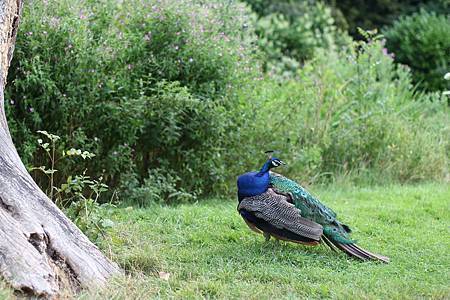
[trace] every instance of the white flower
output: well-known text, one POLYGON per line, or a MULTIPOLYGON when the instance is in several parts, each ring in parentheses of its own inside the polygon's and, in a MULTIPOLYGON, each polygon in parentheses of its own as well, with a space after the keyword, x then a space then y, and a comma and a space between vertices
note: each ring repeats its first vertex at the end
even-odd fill
POLYGON ((450 80, 450 72, 449 72, 445 74, 444 77, 445 80, 450 80))

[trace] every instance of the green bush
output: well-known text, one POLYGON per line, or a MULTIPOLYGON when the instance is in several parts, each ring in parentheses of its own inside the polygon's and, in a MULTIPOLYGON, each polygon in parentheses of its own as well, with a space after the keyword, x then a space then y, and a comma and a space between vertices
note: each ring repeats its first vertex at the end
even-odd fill
MULTIPOLYGON (((443 179, 448 173, 450 143, 445 137, 450 135, 450 123, 445 99, 438 94, 423 95, 414 92, 409 70, 395 64, 391 56, 384 51, 383 42, 372 37, 370 43, 358 42, 347 52, 322 51, 313 61, 306 63, 299 74, 299 80, 291 80, 275 87, 270 80, 263 81, 258 92, 261 102, 258 107, 258 114, 251 129, 252 134, 248 138, 252 145, 262 145, 262 149, 276 149, 280 151, 279 156, 287 161, 288 165, 283 172, 288 175, 310 182, 320 182, 338 179, 342 176, 360 183, 387 183, 391 181, 406 182, 420 180, 443 179)), ((264 159, 261 153, 260 164, 264 159)))
POLYGON ((163 178, 159 180, 169 182, 172 189, 187 191, 194 195, 211 191, 213 184, 217 188, 223 185, 221 152, 233 141, 228 138, 228 129, 239 116, 230 113, 237 103, 236 93, 255 77, 255 71, 258 67, 253 60, 252 31, 242 28, 248 11, 240 3, 211 2, 204 4, 187 1, 119 1, 78 1, 36 2, 25 6, 21 27, 10 72, 6 96, 8 100, 7 111, 11 131, 25 164, 39 166, 46 159, 37 149, 35 142, 37 130, 45 130, 61 136, 60 152, 68 145, 95 153, 98 158, 94 161, 81 161, 62 163, 60 171, 55 176, 56 186, 65 178, 61 174, 79 174, 87 169, 87 175, 102 176, 111 188, 123 187, 123 191, 131 191, 144 182, 146 177, 165 176, 175 173, 179 179, 163 178), (166 169, 165 173, 154 173, 153 170, 166 169))
POLYGON ((140 206, 146 206, 152 202, 180 203, 195 199, 196 195, 191 192, 188 192, 183 189, 178 187, 181 180, 179 176, 169 169, 153 169, 149 171, 148 177, 144 179, 144 183, 140 186, 137 182, 133 185, 133 181, 126 181, 126 187, 124 189, 128 196, 125 202, 132 204, 136 204, 140 206))
POLYGON ((326 0, 326 3, 330 5, 333 9, 333 15, 345 19, 345 21, 340 22, 341 28, 349 31, 352 36, 356 38, 362 38, 357 29, 359 27, 368 30, 379 29, 383 27, 391 25, 395 21, 402 15, 411 14, 418 11, 423 8, 430 11, 444 14, 449 11, 449 2, 446 0, 398 0, 394 1, 378 0, 367 1, 361 0, 326 0))
POLYGON ((443 80, 443 77, 450 68, 450 17, 427 12, 423 10, 419 13, 408 16, 402 17, 384 32, 387 39, 387 48, 394 53, 397 61, 411 67, 414 80, 423 89, 432 91, 443 90, 446 88, 448 83, 443 80))
POLYGON ((48 186, 45 186, 44 180, 37 182, 50 199, 61 209, 65 212, 68 217, 88 236, 91 241, 98 243, 106 232, 106 228, 114 226, 114 224, 111 220, 106 218, 110 214, 111 203, 100 205, 98 201, 101 195, 108 190, 108 186, 102 182, 102 177, 97 179, 91 178, 85 174, 61 174, 60 178, 65 181, 59 186, 55 186, 55 174, 60 174, 59 167, 64 161, 68 161, 80 159, 91 159, 96 156, 92 153, 78 149, 70 148, 59 153, 56 151, 60 141, 60 137, 45 131, 37 131, 42 136, 37 141, 38 146, 47 160, 43 165, 35 167, 30 167, 29 171, 43 176, 38 176, 38 179, 46 179, 48 186))
MULTIPOLYGON (((326 6, 319 4, 304 4, 313 11, 294 17, 280 11, 261 18, 256 29, 250 26, 252 19, 247 8, 238 2, 173 0, 123 1, 104 0, 78 2, 66 1, 33 3, 25 8, 6 94, 9 125, 20 154, 27 166, 43 166, 48 157, 35 144, 38 130, 46 130, 61 137, 56 149, 58 158, 69 146, 96 154, 95 160, 60 160, 52 183, 57 186, 67 183, 68 174, 82 174, 91 178, 102 178, 112 191, 117 190, 122 200, 141 205, 154 201, 188 202, 198 195, 232 193, 236 174, 259 167, 263 159, 262 151, 272 148, 282 151, 280 156, 290 162, 286 174, 310 181, 331 180, 354 173, 356 181, 382 182, 386 180, 409 181, 445 177, 448 171, 449 133, 448 108, 437 94, 422 95, 414 92, 409 70, 396 65, 374 36, 369 43, 358 43, 342 49, 336 46, 339 37, 326 6), (281 63, 280 71, 287 71, 283 64, 296 63, 284 81, 277 81, 261 72, 256 37, 252 29, 262 30, 259 44, 270 58, 266 65, 281 63)), ((41 175, 36 181, 47 187, 47 177, 41 175)), ((76 213, 81 206, 70 206, 76 213)))
POLYGON ((347 36, 335 26, 330 8, 320 2, 302 1, 279 1, 275 2, 265 1, 248 1, 259 16, 255 24, 256 32, 258 36, 258 44, 261 50, 265 53, 267 61, 265 65, 266 71, 275 74, 280 75, 284 78, 294 75, 303 62, 312 58, 318 49, 326 49, 330 50, 348 44, 350 40, 347 36))

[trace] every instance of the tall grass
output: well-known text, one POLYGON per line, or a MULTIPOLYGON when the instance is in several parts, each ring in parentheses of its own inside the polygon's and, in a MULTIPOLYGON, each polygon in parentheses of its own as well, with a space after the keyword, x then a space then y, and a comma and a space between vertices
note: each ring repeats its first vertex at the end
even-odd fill
POLYGON ((274 85, 270 78, 264 81, 257 92, 257 98, 262 99, 255 108, 257 115, 253 121, 249 136, 252 145, 257 145, 262 148, 273 148, 279 150, 282 158, 288 161, 287 172, 293 176, 299 176, 310 182, 333 180, 343 176, 360 183, 385 183, 391 181, 407 182, 412 181, 442 179, 448 176, 449 168, 450 126, 449 109, 444 98, 438 94, 426 94, 415 92, 409 69, 395 64, 390 54, 386 52, 383 41, 375 38, 367 42, 358 42, 345 52, 321 52, 311 61, 306 64, 299 73, 299 79, 285 82, 280 85, 274 85))

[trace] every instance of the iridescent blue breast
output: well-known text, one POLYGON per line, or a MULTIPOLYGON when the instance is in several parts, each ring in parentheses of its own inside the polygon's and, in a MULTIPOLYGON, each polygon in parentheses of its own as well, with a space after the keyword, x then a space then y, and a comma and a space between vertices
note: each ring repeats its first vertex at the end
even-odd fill
POLYGON ((250 172, 239 176, 237 180, 238 192, 239 201, 240 200, 246 197, 250 197, 258 195, 266 192, 269 186, 270 179, 269 178, 269 172, 261 174, 261 172, 250 172))

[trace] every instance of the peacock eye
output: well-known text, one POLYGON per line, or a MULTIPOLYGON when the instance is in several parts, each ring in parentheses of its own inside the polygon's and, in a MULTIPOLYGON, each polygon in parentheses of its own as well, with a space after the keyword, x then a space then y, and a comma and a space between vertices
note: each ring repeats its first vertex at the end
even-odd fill
POLYGON ((278 167, 280 163, 279 162, 279 161, 274 160, 271 162, 274 167, 278 167))

